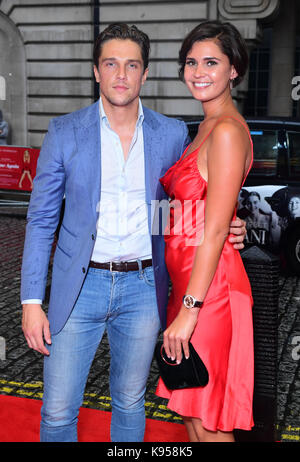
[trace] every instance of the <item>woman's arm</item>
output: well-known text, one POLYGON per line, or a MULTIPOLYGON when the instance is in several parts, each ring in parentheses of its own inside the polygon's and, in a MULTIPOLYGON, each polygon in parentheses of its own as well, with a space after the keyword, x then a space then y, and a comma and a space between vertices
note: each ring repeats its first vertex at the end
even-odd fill
MULTIPOLYGON (((212 133, 209 142, 207 150, 207 162, 208 180, 205 216, 204 233, 196 251, 194 262, 186 294, 192 295, 198 300, 203 301, 206 295, 215 273, 224 244, 228 236, 231 223, 245 171, 246 160, 250 145, 248 135, 238 122, 230 120, 219 123, 212 133)), ((181 361, 182 352, 181 345, 183 346, 184 354, 188 357, 188 342, 196 325, 199 308, 188 309, 182 304, 179 314, 164 333, 164 347, 167 355, 181 361)))

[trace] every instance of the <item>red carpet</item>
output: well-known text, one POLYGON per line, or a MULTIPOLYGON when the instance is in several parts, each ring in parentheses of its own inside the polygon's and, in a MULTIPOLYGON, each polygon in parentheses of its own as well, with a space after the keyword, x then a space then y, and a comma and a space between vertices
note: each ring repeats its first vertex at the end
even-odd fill
MULTIPOLYGON (((27 398, 21 398, 3 395, 0 395, 0 442, 39 442, 39 429, 41 401, 27 398)), ((80 408, 78 427, 78 438, 80 442, 110 442, 110 412, 101 411, 88 408, 80 408)), ((145 442, 188 442, 188 437, 184 425, 180 424, 159 421, 152 419, 147 419, 146 423, 145 442)))

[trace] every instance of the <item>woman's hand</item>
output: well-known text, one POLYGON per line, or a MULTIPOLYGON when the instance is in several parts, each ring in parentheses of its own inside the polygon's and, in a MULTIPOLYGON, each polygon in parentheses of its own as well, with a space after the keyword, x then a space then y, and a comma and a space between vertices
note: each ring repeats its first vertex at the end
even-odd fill
POLYGON ((199 309, 197 308, 188 309, 183 305, 176 318, 165 331, 163 336, 164 338, 164 348, 167 356, 173 360, 175 360, 179 364, 182 359, 182 347, 184 352, 185 357, 188 358, 189 356, 189 350, 188 343, 194 330, 198 317, 199 309))

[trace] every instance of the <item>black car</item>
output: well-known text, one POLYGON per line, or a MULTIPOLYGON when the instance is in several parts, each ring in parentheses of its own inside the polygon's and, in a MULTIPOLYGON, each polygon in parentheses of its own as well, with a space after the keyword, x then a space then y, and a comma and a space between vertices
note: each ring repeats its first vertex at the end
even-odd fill
MULTIPOLYGON (((252 137, 254 149, 254 160, 252 169, 240 193, 238 215, 247 222, 247 235, 245 241, 246 245, 257 245, 267 248, 273 252, 280 253, 288 267, 300 275, 300 121, 288 118, 246 118, 252 137)), ((195 136, 201 119, 184 119, 187 124, 192 140, 195 136)))

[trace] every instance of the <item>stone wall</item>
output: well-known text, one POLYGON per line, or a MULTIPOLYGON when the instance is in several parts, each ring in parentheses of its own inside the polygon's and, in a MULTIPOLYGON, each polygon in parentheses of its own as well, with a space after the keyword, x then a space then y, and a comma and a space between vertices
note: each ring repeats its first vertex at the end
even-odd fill
POLYGON ((8 111, 12 134, 11 140, 12 144, 25 144, 39 148, 50 119, 57 115, 73 111, 94 102, 93 87, 92 60, 91 60, 93 37, 93 17, 91 5, 88 0, 74 0, 70 2, 62 0, 49 0, 45 1, 29 0, 1 0, 0 9, 2 24, 8 24, 18 32, 24 55, 24 66, 21 78, 11 80, 16 72, 10 68, 16 57, 13 52, 14 40, 11 33, 8 38, 10 54, 10 65, 1 65, 0 72, 6 79, 7 106, 8 99, 26 123, 21 136, 14 112, 8 111), (18 86, 25 85, 25 101, 23 105, 18 86))
MULTIPOLYGON (((92 2, 88 0, 0 0, 0 46, 1 50, 0 75, 6 79, 6 101, 0 101, 0 106, 11 127, 11 143, 40 147, 50 119, 55 116, 76 110, 92 103, 97 95, 94 86, 92 51, 95 32, 101 31, 110 23, 118 21, 136 24, 149 35, 152 43, 149 78, 142 90, 143 103, 153 109, 168 115, 200 115, 202 105, 194 101, 183 83, 178 80, 178 52, 183 38, 193 27, 203 20, 219 18, 230 21, 236 25, 246 39, 250 49, 260 40, 260 21, 272 20, 280 0, 186 0, 142 0, 96 0, 92 2)), ((233 95, 239 108, 243 111, 243 103, 247 90, 247 80, 234 91, 233 95)))

